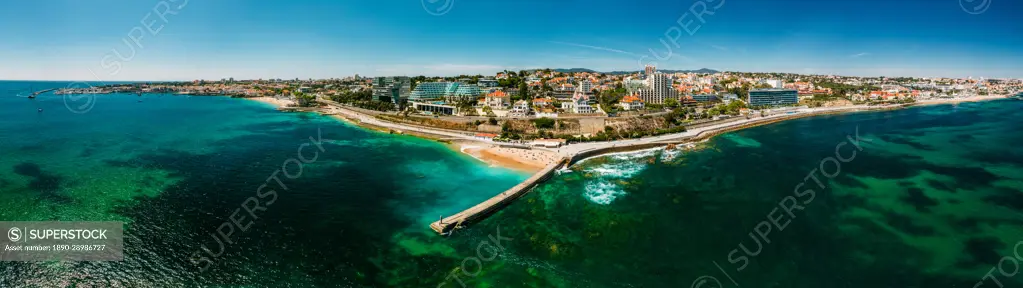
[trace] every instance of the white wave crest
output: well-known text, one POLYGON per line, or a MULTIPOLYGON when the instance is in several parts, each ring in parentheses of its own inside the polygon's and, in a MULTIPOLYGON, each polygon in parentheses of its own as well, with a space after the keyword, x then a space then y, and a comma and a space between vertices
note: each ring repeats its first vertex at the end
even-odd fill
POLYGON ((602 180, 597 180, 586 184, 585 188, 584 197, 591 202, 602 205, 608 205, 614 202, 617 198, 627 195, 622 188, 615 184, 602 180))

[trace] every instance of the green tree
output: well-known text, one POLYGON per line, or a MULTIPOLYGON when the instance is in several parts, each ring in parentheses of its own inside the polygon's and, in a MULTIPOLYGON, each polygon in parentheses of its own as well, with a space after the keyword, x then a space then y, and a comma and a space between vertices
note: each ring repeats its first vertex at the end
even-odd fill
POLYGON ((677 100, 673 98, 669 98, 665 100, 664 105, 667 108, 671 109, 679 107, 679 104, 677 100))
POLYGON ((555 120, 550 118, 542 117, 544 118, 535 119, 531 121, 533 122, 535 127, 539 129, 553 129, 555 125, 555 120))

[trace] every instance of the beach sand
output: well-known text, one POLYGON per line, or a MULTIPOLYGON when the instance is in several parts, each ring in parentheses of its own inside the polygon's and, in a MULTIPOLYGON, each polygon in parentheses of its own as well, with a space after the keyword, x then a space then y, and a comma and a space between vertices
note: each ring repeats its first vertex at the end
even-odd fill
POLYGON ((477 142, 463 141, 459 141, 449 145, 453 148, 491 165, 498 166, 515 170, 532 173, 536 173, 552 163, 555 163, 562 157, 551 151, 513 148, 503 148, 496 145, 477 142))
POLYGON ((252 100, 269 104, 273 105, 278 108, 291 106, 295 105, 294 100, 281 98, 280 99, 273 97, 253 97, 251 98, 244 98, 247 99, 252 100))

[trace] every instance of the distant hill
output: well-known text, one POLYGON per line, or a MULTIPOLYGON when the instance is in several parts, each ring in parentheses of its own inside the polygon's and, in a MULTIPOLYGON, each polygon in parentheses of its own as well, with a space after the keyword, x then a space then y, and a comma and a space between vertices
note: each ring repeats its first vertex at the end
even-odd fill
POLYGON ((580 68, 573 68, 565 69, 561 68, 563 69, 552 69, 556 72, 569 73, 581 73, 585 72, 592 73, 599 73, 598 71, 590 70, 592 69, 580 68))
MULTIPOLYGON (((601 73, 617 75, 624 74, 630 74, 639 73, 643 71, 623 71, 601 72, 596 71, 591 69, 581 68, 561 68, 559 69, 551 69, 557 72, 568 73, 579 73, 583 72, 596 73, 601 73)), ((708 74, 712 74, 719 73, 719 71, 711 69, 705 68, 695 70, 657 70, 664 73, 691 73, 708 74)))

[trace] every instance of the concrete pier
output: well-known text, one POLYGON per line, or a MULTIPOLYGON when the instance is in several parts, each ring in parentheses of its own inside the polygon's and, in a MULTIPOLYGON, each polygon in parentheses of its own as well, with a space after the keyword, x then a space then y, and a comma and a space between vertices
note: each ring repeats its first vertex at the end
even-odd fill
POLYGON ((493 213, 508 205, 516 199, 527 193, 538 184, 548 179, 559 169, 564 166, 569 162, 569 158, 564 158, 559 161, 546 167, 523 182, 483 202, 456 214, 446 217, 441 218, 439 221, 433 222, 430 226, 433 230, 441 234, 446 234, 455 229, 483 219, 493 213))

